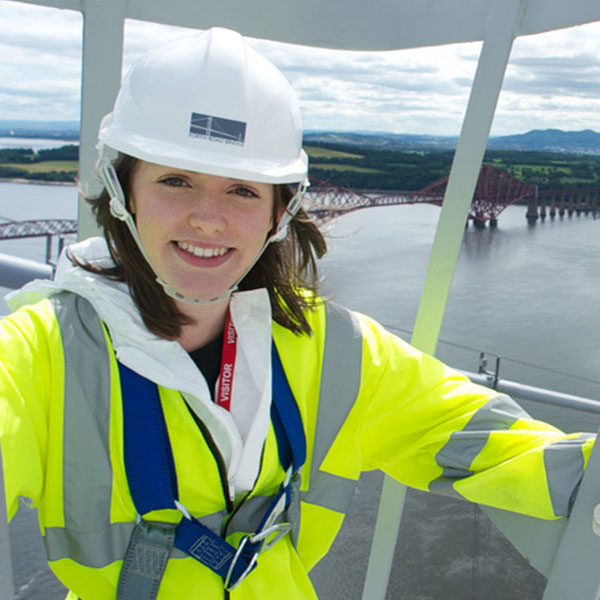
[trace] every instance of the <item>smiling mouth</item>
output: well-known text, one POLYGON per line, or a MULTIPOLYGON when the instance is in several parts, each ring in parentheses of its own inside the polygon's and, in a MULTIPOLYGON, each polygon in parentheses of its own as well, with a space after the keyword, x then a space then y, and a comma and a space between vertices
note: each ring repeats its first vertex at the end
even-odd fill
POLYGON ((220 248, 204 248, 183 242, 177 242, 177 246, 183 250, 197 257, 206 258, 218 257, 223 256, 229 251, 229 248, 224 247, 220 248))

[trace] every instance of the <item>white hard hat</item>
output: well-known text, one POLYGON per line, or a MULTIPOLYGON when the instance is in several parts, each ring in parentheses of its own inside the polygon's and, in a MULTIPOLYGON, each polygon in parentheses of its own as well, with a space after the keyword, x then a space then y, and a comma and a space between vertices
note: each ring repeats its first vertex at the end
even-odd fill
POLYGON ((123 82, 112 112, 105 116, 100 126, 99 137, 101 144, 145 161, 177 168, 227 177, 267 183, 293 183, 306 179, 308 159, 302 148, 302 130, 299 106, 291 86, 280 71, 266 59, 251 48, 239 33, 221 28, 214 28, 200 34, 170 42, 147 53, 130 70, 123 82))

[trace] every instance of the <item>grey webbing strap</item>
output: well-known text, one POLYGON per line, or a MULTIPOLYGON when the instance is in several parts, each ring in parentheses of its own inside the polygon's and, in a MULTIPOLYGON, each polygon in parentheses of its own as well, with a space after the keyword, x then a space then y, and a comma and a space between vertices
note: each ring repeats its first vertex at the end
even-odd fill
POLYGON ((135 526, 123 563, 117 589, 117 600, 154 600, 157 595, 165 568, 173 547, 175 536, 175 526, 164 526, 147 522, 142 520, 135 526))
POLYGON ((300 505, 301 493, 300 495, 301 475, 298 471, 292 477, 290 484, 290 502, 285 512, 287 520, 291 525, 290 536, 294 547, 297 547, 301 519, 300 514, 301 507, 300 505))

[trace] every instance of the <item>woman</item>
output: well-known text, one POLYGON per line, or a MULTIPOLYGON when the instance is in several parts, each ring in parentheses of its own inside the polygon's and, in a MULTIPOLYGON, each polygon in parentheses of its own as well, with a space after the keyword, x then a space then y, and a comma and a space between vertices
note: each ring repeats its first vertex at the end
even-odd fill
POLYGON ((507 397, 475 385, 432 358, 419 353, 368 318, 322 300, 317 294, 315 258, 325 253, 325 241, 300 208, 307 172, 297 102, 285 78, 233 31, 215 29, 168 44, 142 58, 125 79, 114 108, 101 124, 99 171, 105 190, 92 204, 105 236, 76 244, 61 258, 54 281, 31 283, 10 299, 17 311, 2 321, 1 429, 8 511, 15 514, 18 496, 28 496, 37 507, 51 568, 71 591, 69 598, 315 598, 307 572, 325 555, 339 529, 361 470, 380 469, 409 485, 545 518, 567 514, 593 440, 589 436, 567 435, 528 416, 507 397))

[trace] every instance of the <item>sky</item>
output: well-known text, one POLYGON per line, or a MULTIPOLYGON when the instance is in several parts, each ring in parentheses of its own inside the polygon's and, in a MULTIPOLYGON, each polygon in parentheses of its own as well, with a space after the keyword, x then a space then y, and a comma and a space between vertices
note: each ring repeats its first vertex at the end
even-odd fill
MULTIPOLYGON (((419 49, 384 52, 348 52, 319 49, 255 40, 254 46, 279 67, 291 82, 299 97, 305 130, 382 131, 394 133, 458 136, 481 46, 480 42, 419 49)), ((491 134, 504 135, 523 133, 532 129, 594 130, 600 132, 600 22, 573 28, 518 38, 514 44, 491 134)), ((8 0, 0 0, 0 119, 59 121, 79 119, 82 20, 80 13, 25 4, 8 0)), ((128 20, 125 29, 124 71, 144 52, 157 44, 190 32, 179 28, 128 20)))

